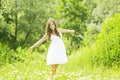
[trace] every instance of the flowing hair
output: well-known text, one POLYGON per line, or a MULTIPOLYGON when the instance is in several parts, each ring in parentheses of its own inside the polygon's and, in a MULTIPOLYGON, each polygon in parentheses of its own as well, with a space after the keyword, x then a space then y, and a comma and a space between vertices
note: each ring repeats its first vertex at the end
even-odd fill
POLYGON ((53 22, 55 26, 54 31, 55 29, 55 34, 57 34, 57 36, 61 36, 60 35, 57 29, 56 24, 54 20, 55 19, 50 18, 47 22, 46 27, 46 32, 48 36, 48 39, 49 41, 52 33, 52 30, 50 28, 50 22, 53 22))

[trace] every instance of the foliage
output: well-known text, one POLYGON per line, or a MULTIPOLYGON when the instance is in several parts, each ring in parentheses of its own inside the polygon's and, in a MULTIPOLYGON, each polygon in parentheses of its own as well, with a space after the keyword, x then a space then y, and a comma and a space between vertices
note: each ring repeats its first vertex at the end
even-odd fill
POLYGON ((97 36, 95 42, 91 45, 87 45, 89 46, 83 47, 82 51, 81 49, 81 53, 82 53, 80 58, 85 60, 82 61, 84 62, 82 63, 88 63, 89 65, 98 66, 104 66, 111 67, 115 66, 119 67, 120 65, 120 53, 119 55, 120 51, 120 44, 119 46, 120 40, 120 22, 119 24, 120 18, 120 14, 115 14, 113 17, 108 20, 107 20, 102 24, 102 28, 100 33, 97 36))
POLYGON ((96 1, 90 0, 83 0, 84 5, 86 5, 89 9, 90 16, 89 17, 87 21, 87 31, 84 32, 85 36, 84 34, 83 40, 83 44, 81 45, 93 45, 97 36, 98 32, 99 33, 101 29, 101 23, 105 20, 103 19, 108 19, 113 16, 116 12, 120 12, 120 7, 119 9, 120 5, 119 7, 120 1, 108 0, 101 0, 103 1, 99 0, 94 0, 96 1))
POLYGON ((106 21, 102 24, 102 30, 100 34, 99 33, 98 38, 96 43, 98 50, 98 57, 97 55, 98 59, 98 63, 99 62, 106 66, 109 66, 118 65, 119 67, 120 63, 120 52, 119 48, 120 50, 120 44, 119 46, 120 42, 120 22, 119 24, 120 18, 120 14, 115 14, 113 17, 106 21))
POLYGON ((9 48, 7 45, 0 43, 0 67, 2 65, 9 64, 17 62, 24 62, 24 60, 26 57, 25 52, 26 54, 26 49, 23 49, 20 47, 17 48, 15 52, 14 50, 9 48))
POLYGON ((30 46, 30 44, 34 44, 31 42, 34 42, 40 38, 41 37, 42 37, 45 31, 46 22, 49 17, 53 17, 54 11, 54 10, 49 9, 51 8, 55 5, 51 6, 49 5, 54 4, 52 0, 52 3, 50 0, 46 1, 42 0, 18 0, 2 0, 1 2, 1 6, 0 11, 1 9, 0 16, 0 23, 1 21, 0 28, 0 42, 4 43, 8 43, 9 47, 15 49, 20 46, 25 47, 30 46))
POLYGON ((95 1, 91 0, 85 0, 85 3, 88 7, 89 5, 89 8, 91 12, 90 11, 91 15, 89 18, 89 22, 93 22, 99 25, 100 24, 104 21, 105 18, 109 18, 113 16, 115 13, 120 12, 120 8, 119 10, 120 5, 119 7, 120 1, 110 0, 101 0, 103 1, 99 0, 93 0, 95 1))
POLYGON ((93 45, 96 39, 97 35, 100 31, 101 30, 100 26, 97 25, 93 23, 91 23, 87 25, 87 31, 84 32, 84 35, 83 42, 82 46, 88 46, 93 45))
POLYGON ((71 46, 67 46, 67 50, 68 48, 70 52, 75 49, 79 49, 82 41, 81 41, 83 38, 84 32, 86 29, 86 22, 88 18, 89 14, 88 10, 89 11, 87 6, 85 6, 82 2, 82 0, 58 0, 57 14, 54 16, 57 18, 59 22, 58 24, 59 24, 61 28, 70 29, 74 29, 76 31, 74 36, 70 37, 68 36, 70 35, 65 35, 66 38, 68 38, 64 40, 68 40, 70 41, 69 45, 71 46))

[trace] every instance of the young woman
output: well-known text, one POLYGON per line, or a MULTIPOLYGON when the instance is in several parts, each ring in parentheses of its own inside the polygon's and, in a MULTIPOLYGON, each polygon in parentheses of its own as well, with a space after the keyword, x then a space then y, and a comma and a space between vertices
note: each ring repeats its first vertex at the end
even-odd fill
POLYGON ((45 35, 32 46, 30 48, 31 50, 39 45, 46 40, 50 40, 51 42, 51 43, 48 50, 47 57, 47 65, 50 65, 52 72, 51 80, 52 80, 57 68, 59 64, 63 64, 68 62, 65 48, 64 44, 62 40, 62 33, 70 33, 74 34, 76 32, 73 30, 71 30, 58 28, 57 29, 55 21, 53 19, 49 19, 46 26, 46 31, 45 35))

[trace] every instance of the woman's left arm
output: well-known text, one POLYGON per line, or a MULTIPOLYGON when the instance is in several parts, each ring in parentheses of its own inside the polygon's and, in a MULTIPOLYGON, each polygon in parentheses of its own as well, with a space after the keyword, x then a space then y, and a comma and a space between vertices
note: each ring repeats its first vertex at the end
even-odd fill
POLYGON ((69 33, 74 34, 75 32, 75 30, 71 30, 67 29, 58 28, 58 31, 62 33, 69 33))

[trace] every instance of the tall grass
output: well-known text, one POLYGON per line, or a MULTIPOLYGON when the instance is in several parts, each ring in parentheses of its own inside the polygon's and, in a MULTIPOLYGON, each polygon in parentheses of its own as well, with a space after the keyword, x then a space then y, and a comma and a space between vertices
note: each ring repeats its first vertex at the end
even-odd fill
MULTIPOLYGON (((76 53, 77 54, 72 54, 69 56, 68 57, 69 61, 68 63, 63 65, 59 65, 57 72, 55 76, 55 80, 113 80, 119 80, 119 75, 120 73, 118 68, 114 68, 110 69, 104 67, 100 68, 92 67, 89 60, 90 60, 89 55, 84 55, 81 53, 79 52, 85 51, 82 49, 81 51, 76 53)), ((50 77, 51 70, 49 65, 48 67, 46 64, 46 55, 41 53, 41 54, 37 52, 29 53, 25 51, 24 50, 24 55, 26 55, 23 62, 19 61, 18 61, 15 63, 5 65, 0 67, 0 80, 47 80, 48 77, 50 77)), ((86 52, 87 54, 87 49, 86 52)), ((19 56, 21 56, 20 54, 19 56)))

